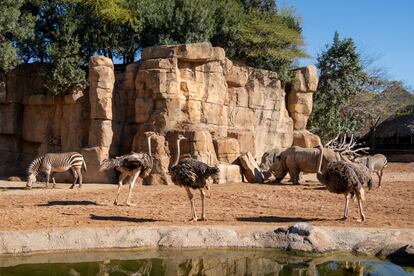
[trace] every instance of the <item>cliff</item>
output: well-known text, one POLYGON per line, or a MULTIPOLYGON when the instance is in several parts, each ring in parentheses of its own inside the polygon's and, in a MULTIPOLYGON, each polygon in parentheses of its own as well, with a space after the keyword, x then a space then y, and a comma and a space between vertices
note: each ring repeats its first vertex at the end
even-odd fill
MULTIPOLYGON (((22 174, 29 163, 35 156, 49 152, 78 151, 84 154, 88 167, 85 182, 111 182, 115 180, 114 172, 102 173, 98 169, 102 159, 131 151, 148 151, 143 132, 150 130, 158 132, 153 142, 152 149, 155 160, 154 174, 146 182, 169 184, 168 167, 175 156, 175 140, 178 132, 189 138, 182 146, 182 153, 211 164, 234 162, 241 153, 250 151, 258 160, 264 152, 273 148, 285 148, 294 144, 312 146, 315 142, 315 137, 306 131, 306 123, 312 109, 312 96, 317 86, 316 68, 312 66, 296 70, 295 82, 285 89, 275 72, 238 66, 225 57, 224 49, 205 43, 183 45, 150 47, 143 50, 140 62, 128 65, 124 72, 115 72, 111 60, 104 57, 91 57, 89 65, 89 94, 76 87, 66 96, 45 96, 40 94, 43 81, 36 73, 41 65, 33 64, 20 66, 9 74, 1 76, 0 97, 0 151, 2 155, 0 166, 0 175, 22 174)), ((61 180, 70 180, 70 175, 62 175, 61 180)))

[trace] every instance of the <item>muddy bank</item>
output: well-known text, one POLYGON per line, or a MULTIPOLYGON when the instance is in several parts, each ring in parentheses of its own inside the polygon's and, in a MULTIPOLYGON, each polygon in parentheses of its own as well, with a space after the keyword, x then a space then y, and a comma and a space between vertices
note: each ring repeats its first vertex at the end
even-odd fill
POLYGON ((199 227, 195 226, 181 227, 134 227, 112 228, 90 228, 18 231, 0 231, 0 254, 22 254, 58 251, 75 251, 99 249, 128 248, 261 248, 277 248, 295 252, 316 253, 324 253, 336 251, 345 251, 390 258, 405 258, 413 261, 414 230, 409 229, 403 230, 358 228, 317 227, 304 223, 301 223, 285 228, 259 227, 249 228, 233 226, 219 226, 199 227))

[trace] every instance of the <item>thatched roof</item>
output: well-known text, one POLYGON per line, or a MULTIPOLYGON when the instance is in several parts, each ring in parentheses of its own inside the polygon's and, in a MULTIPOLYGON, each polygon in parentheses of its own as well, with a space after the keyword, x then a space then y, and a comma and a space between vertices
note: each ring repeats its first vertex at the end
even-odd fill
POLYGON ((376 131, 376 138, 387 138, 395 136, 404 137, 414 135, 414 114, 412 115, 407 115, 395 117, 392 117, 384 121, 379 125, 377 126, 376 131))

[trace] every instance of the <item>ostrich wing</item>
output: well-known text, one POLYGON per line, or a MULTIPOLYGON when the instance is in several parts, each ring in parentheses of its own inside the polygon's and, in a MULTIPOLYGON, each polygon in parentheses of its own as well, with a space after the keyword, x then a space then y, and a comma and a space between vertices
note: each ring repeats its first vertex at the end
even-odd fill
POLYGON ((325 170, 325 177, 326 183, 322 183, 327 186, 327 189, 331 192, 340 194, 343 193, 357 191, 362 187, 362 183, 359 178, 356 172, 354 167, 349 163, 341 161, 337 161, 333 162, 329 162, 325 170))
POLYGON ((218 169, 211 167, 204 163, 200 161, 191 158, 187 158, 181 160, 177 165, 171 168, 170 170, 173 182, 181 186, 187 186, 193 188, 200 188, 206 186, 206 179, 211 175, 218 172, 218 169))

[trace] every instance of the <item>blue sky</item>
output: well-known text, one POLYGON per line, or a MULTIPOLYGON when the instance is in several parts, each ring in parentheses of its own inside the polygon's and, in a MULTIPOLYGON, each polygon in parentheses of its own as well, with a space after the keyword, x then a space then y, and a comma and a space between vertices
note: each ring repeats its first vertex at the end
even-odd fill
POLYGON ((350 37, 354 39, 358 50, 368 57, 379 57, 375 65, 385 67, 391 79, 400 80, 412 88, 414 87, 414 0, 297 0, 277 0, 278 7, 294 7, 298 16, 302 17, 303 32, 307 53, 314 58, 300 61, 301 65, 316 63, 315 57, 324 49, 327 43, 331 43, 335 31, 339 32, 341 38, 350 37))

